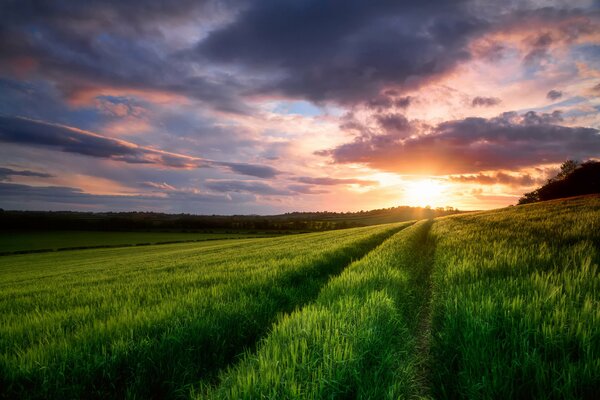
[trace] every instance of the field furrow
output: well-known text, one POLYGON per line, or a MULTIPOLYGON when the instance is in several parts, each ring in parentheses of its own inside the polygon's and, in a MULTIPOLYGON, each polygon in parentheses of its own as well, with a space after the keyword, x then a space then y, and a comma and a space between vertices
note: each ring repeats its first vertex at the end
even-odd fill
POLYGON ((329 277, 342 271, 350 261, 361 257, 405 225, 398 224, 280 238, 232 241, 225 245, 207 244, 188 244, 7 256, 0 258, 0 354, 0 385, 4 398, 82 398, 130 397, 145 398, 186 397, 191 384, 211 377, 220 368, 227 365, 245 348, 250 348, 269 328, 280 313, 288 312, 313 300, 329 277))
POLYGON ((315 399, 356 398, 363 399, 406 398, 423 394, 426 390, 420 358, 426 350, 423 346, 426 333, 418 331, 426 325, 429 298, 430 274, 433 246, 428 236, 432 221, 422 221, 390 238, 363 259, 352 264, 339 276, 332 279, 322 290, 315 302, 282 318, 273 328, 272 332, 261 342, 256 353, 248 353, 240 363, 223 375, 219 386, 195 394, 199 398, 258 399, 315 399))

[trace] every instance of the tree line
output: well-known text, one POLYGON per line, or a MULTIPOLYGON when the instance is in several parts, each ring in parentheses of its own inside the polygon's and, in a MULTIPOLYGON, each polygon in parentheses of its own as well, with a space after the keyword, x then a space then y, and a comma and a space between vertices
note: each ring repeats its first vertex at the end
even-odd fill
POLYGON ((451 207, 433 209, 428 207, 412 207, 404 206, 377 210, 341 213, 333 212, 296 212, 270 216, 250 215, 234 215, 230 216, 214 215, 170 214, 150 212, 106 212, 102 213, 61 211, 57 212, 45 211, 8 211, 0 210, 0 229, 5 231, 22 230, 78 230, 101 231, 256 231, 321 231, 364 226, 376 223, 401 221, 414 219, 431 218, 455 213, 459 211, 451 207))

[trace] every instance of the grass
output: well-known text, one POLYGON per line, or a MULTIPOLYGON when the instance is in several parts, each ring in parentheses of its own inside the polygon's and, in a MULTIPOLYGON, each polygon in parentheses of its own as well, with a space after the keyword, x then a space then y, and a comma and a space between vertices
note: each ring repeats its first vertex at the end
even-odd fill
POLYGON ((491 212, 440 219, 433 227, 432 233, 437 243, 434 274, 435 290, 432 353, 432 381, 435 398, 481 399, 486 398, 587 399, 596 398, 600 385, 600 280, 598 268, 600 261, 600 197, 591 197, 529 205, 491 212))
POLYGON ((402 226, 391 225, 268 239, 233 240, 223 244, 211 242, 129 248, 87 250, 0 257, 0 384, 3 396, 10 398, 97 398, 116 397, 157 398, 186 396, 190 386, 202 379, 208 379, 246 348, 250 348, 267 330, 280 313, 287 312, 312 300, 330 275, 338 273, 353 259, 359 258, 402 226))
POLYGON ((263 340, 255 354, 249 354, 234 368, 222 375, 220 387, 197 397, 244 399, 289 399, 354 398, 363 399, 406 398, 423 393, 422 382, 419 377, 421 355, 418 350, 420 320, 427 315, 429 275, 432 248, 427 236, 432 221, 424 221, 398 233, 362 259, 352 264, 339 276, 332 279, 321 291, 315 302, 281 319, 274 327, 272 332, 263 340))
POLYGON ((6 254, 49 251, 101 247, 113 247, 139 245, 145 245, 180 242, 261 237, 276 236, 272 234, 262 234, 241 232, 227 233, 192 233, 170 232, 113 232, 91 231, 38 231, 34 232, 0 232, 0 255, 6 254))
POLYGON ((15 255, 0 257, 0 397, 11 398, 186 398, 229 399, 384 399, 388 398, 487 399, 493 398, 596 399, 600 381, 600 196, 589 196, 475 213, 469 213, 420 222, 281 237, 15 255))

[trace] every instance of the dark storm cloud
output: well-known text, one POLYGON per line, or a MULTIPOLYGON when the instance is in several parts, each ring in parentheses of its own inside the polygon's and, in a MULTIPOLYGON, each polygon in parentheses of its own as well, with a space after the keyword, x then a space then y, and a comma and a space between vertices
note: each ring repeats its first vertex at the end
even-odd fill
POLYGON ((354 184, 362 186, 371 186, 379 184, 377 181, 367 180, 348 178, 340 178, 318 177, 298 177, 294 179, 299 182, 312 185, 325 186, 341 185, 354 184))
POLYGON ((343 103, 364 101, 365 97, 374 99, 371 105, 375 107, 388 107, 388 99, 375 97, 386 84, 412 86, 423 80, 442 75, 462 61, 468 60, 471 56, 466 46, 471 38, 485 30, 489 23, 471 14, 463 1, 431 1, 413 2, 387 1, 331 1, 324 3, 319 0, 284 2, 272 0, 252 2, 231 24, 214 31, 198 47, 199 57, 217 61, 277 72, 281 78, 263 86, 260 90, 316 100, 335 100, 343 103))
POLYGON ((187 20, 191 16, 208 10, 216 1, 204 0, 146 0, 142 1, 122 0, 88 0, 84 2, 29 0, 9 0, 2 3, 3 16, 12 23, 16 24, 53 21, 52 23, 63 29, 74 29, 78 27, 86 31, 98 32, 107 28, 123 30, 133 34, 156 29, 156 24, 162 22, 171 22, 175 23, 187 20))
POLYGON ((0 142, 14 143, 55 148, 65 152, 100 158, 104 158, 132 164, 151 164, 166 167, 181 168, 223 167, 239 174, 267 178, 277 175, 280 171, 268 166, 243 163, 221 162, 162 151, 137 145, 121 140, 105 137, 94 133, 62 125, 53 124, 19 117, 0 117, 0 142))
POLYGON ((31 177, 48 178, 53 177, 53 175, 45 173, 38 172, 26 170, 15 170, 8 168, 0 167, 0 180, 10 179, 11 176, 24 176, 31 177))
POLYGON ((372 133, 364 132, 355 138, 354 142, 347 143, 330 150, 318 152, 319 155, 329 155, 336 163, 362 163, 377 169, 405 173, 427 173, 442 174, 475 173, 486 170, 501 169, 511 169, 536 165, 544 163, 558 163, 568 158, 585 159, 600 154, 600 131, 592 128, 557 126, 561 119, 560 113, 544 114, 529 112, 522 115, 514 113, 505 113, 495 118, 469 118, 441 123, 434 127, 408 138, 401 133, 372 133))
MULTIPOLYGON (((2 2, 0 6, 0 72, 10 70, 17 74, 32 70, 35 76, 50 81, 71 101, 80 101, 104 91, 152 91, 175 94, 200 100, 218 110, 233 113, 253 113, 243 99, 247 96, 261 93, 278 94, 318 101, 332 100, 341 103, 364 103, 373 108, 407 107, 411 100, 398 94, 380 96, 388 85, 403 88, 415 87, 452 71, 459 64, 480 55, 469 47, 473 40, 488 32, 509 30, 532 21, 549 21, 556 24, 565 18, 586 16, 584 11, 568 11, 549 8, 532 11, 523 3, 494 7, 474 1, 428 0, 416 2, 385 0, 366 1, 350 0, 309 0, 289 2, 274 0, 235 1, 95 0, 82 2, 15 0, 2 2), (232 65, 235 74, 215 67, 223 64, 232 65), (183 26, 190 30, 170 37, 183 26), (202 38, 194 44, 195 34, 202 38)), ((536 59, 545 55, 553 44, 568 42, 593 29, 593 24, 578 22, 560 27, 560 33, 543 33, 527 40, 528 52, 526 59, 536 59)))
POLYGON ((560 91, 556 90, 550 90, 547 94, 547 96, 546 97, 551 100, 555 100, 560 99, 563 95, 564 94, 560 91))
POLYGON ((489 107, 497 105, 501 103, 501 99, 494 97, 482 97, 478 96, 472 99, 472 106, 475 107, 489 107))

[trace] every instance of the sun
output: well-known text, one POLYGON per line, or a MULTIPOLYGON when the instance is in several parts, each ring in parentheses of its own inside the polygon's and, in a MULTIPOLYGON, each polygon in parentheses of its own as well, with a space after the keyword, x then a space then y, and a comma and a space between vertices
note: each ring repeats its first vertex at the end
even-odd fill
POLYGON ((405 187, 405 198, 408 204, 408 205, 419 206, 423 206, 427 205, 434 206, 439 206, 443 199, 443 194, 445 187, 443 184, 436 180, 430 179, 423 179, 425 180, 420 180, 408 182, 405 187))

